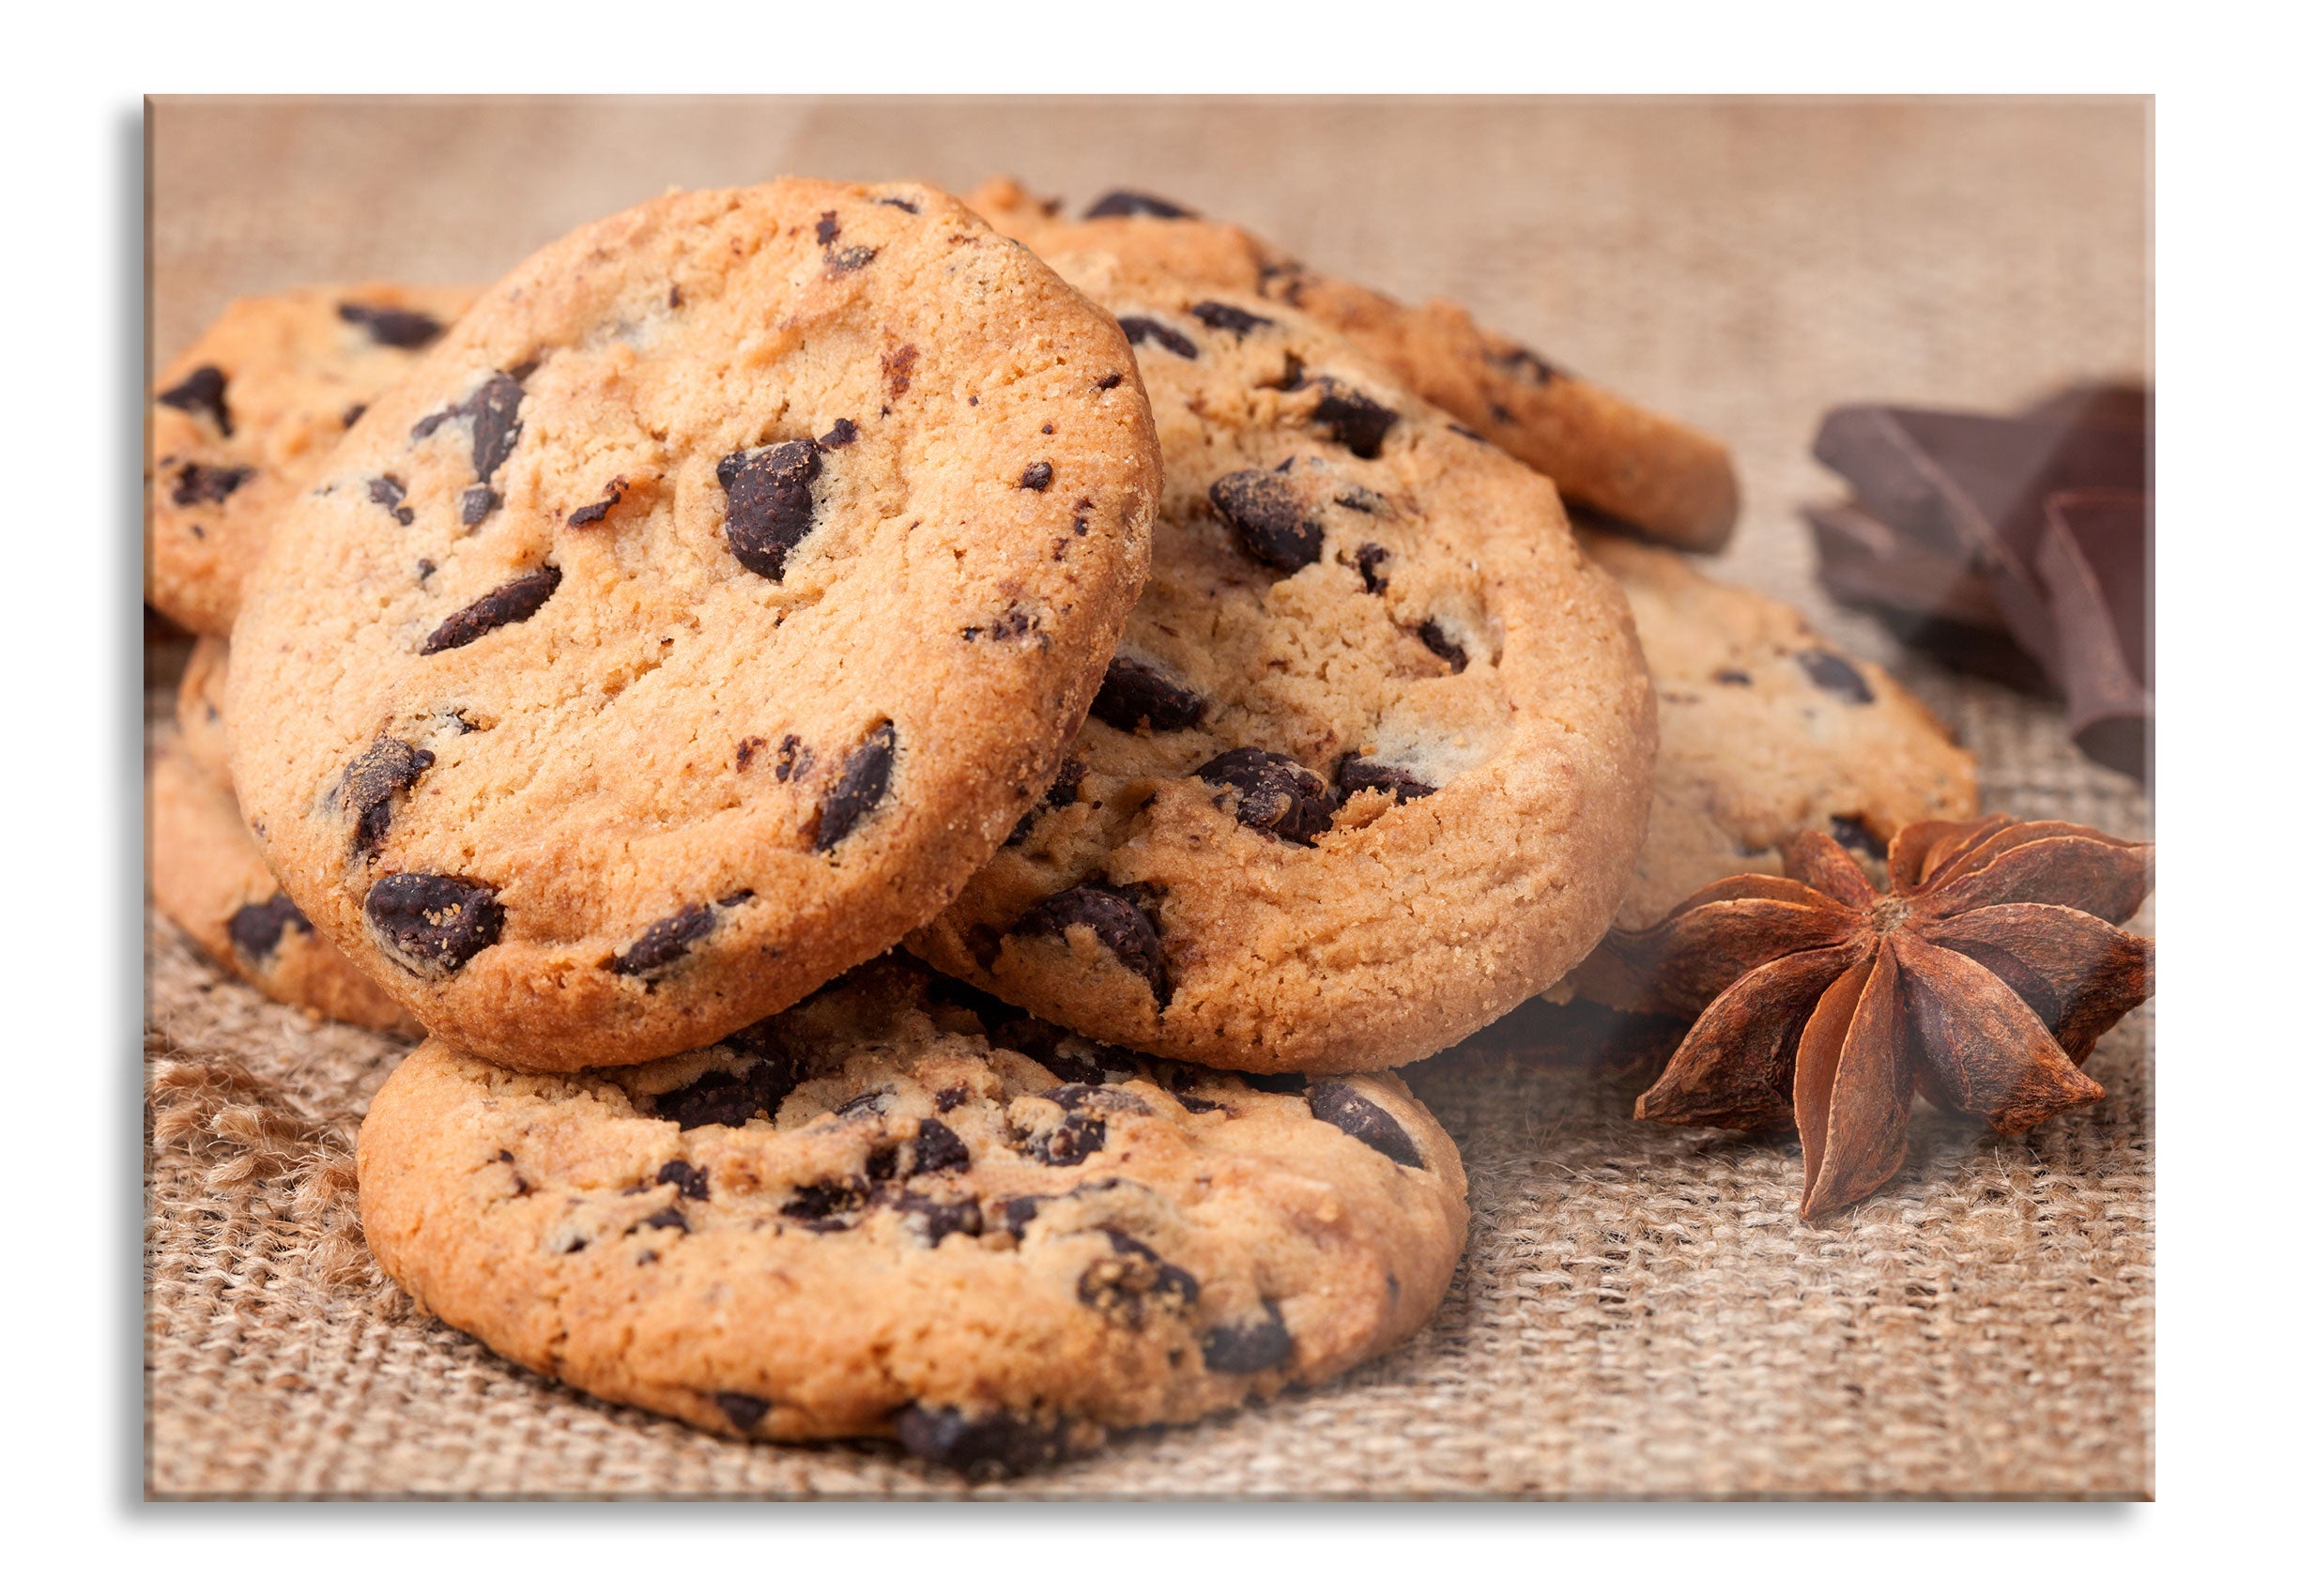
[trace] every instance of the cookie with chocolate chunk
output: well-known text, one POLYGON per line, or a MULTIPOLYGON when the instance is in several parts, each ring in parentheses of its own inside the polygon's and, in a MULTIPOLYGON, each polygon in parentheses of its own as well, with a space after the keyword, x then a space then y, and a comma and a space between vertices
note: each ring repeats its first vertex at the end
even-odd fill
POLYGON ((438 1036, 474 1053, 547 1071, 628 1063, 699 1045, 789 1004, 936 913, 1038 798, 1092 698, 1144 574, 1159 479, 1156 438, 1125 333, 1026 251, 931 189, 790 180, 751 189, 669 194, 583 228, 541 252, 491 289, 363 419, 281 526, 236 626, 227 718, 238 794, 279 877, 325 933, 438 1036))
POLYGON ((217 962, 267 996, 314 1015, 382 1030, 420 1034, 413 1020, 321 938, 267 869, 228 790, 180 744, 162 748, 151 766, 149 879, 153 899, 162 913, 217 962))
POLYGON ((1466 1235, 1464 1174, 1448 1135, 1393 1075, 1263 1082, 1093 1046, 890 958, 713 1047, 629 1069, 545 1077, 506 1070, 434 1040, 408 1057, 376 1097, 359 1143, 363 1232, 380 1265, 427 1309, 511 1358, 604 1398, 642 1405, 720 1434, 779 1441, 882 1435, 931 1461, 978 1472, 1021 1471, 1096 1446, 1108 1432, 1182 1421, 1325 1380, 1412 1335, 1443 1299, 1466 1235))
POLYGON ((1666 543, 1703 551, 1724 547, 1738 517, 1739 490, 1730 454, 1722 442, 1570 374, 1523 345, 1480 326, 1461 305, 1440 299, 1415 306, 1306 268, 1239 226, 1212 221, 1157 196, 1120 191, 1103 195, 1074 220, 1062 219, 1057 203, 1035 199, 1010 179, 997 179, 974 192, 967 202, 997 226, 1043 252, 1108 252, 1177 273, 1222 294, 1251 293, 1281 300, 1311 319, 1353 339, 1407 387, 1504 451, 1550 476, 1566 500, 1618 518, 1666 543))
POLYGON ((1653 757, 1653 705, 1626 606, 1613 582, 1581 556, 1552 485, 1522 465, 1462 437, 1356 348, 1284 304, 1205 288, 1119 257, 1054 255, 1049 262, 1112 311, 1133 341, 1158 422, 1167 475, 1151 577, 1058 782, 948 911, 909 944, 944 972, 1094 1037, 1221 1068, 1340 1074, 1403 1064, 1449 1045, 1552 983, 1602 936, 1626 888, 1644 827, 1653 757))
POLYGON ((1880 668, 1832 648, 1790 606, 1764 595, 1710 579, 1674 554, 1617 537, 1585 532, 1583 545, 1619 582, 1633 612, 1659 704, 1659 746, 1649 828, 1618 923, 1632 929, 1652 925, 1686 897, 1722 877, 1742 873, 1780 874, 1779 846, 1801 829, 1827 832, 1856 853, 1878 860, 1897 829, 1920 819, 1969 819, 1977 809, 1974 761, 1923 704, 1880 668))
POLYGON ((475 298, 475 288, 366 284, 298 289, 237 300, 188 347, 161 369, 153 386, 145 594, 154 606, 195 633, 219 636, 230 630, 245 578, 260 558, 273 520, 314 478, 330 452, 376 396, 406 374, 475 298))

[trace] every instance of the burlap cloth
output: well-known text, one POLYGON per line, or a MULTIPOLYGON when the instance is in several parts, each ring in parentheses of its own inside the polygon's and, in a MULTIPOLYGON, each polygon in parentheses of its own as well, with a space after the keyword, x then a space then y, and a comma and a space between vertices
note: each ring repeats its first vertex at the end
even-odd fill
MULTIPOLYGON (((1407 1345, 1332 1386, 1188 1429, 1121 1439, 1099 1455, 1017 1483, 969 1488, 879 1447, 738 1445, 589 1400, 519 1370, 420 1313, 374 1273, 358 1237, 349 1158, 360 1109, 405 1047, 298 1017, 219 975, 157 918, 149 928, 148 1489, 155 1495, 1246 1496, 2144 1495, 2153 1489, 2153 1010, 2130 1016, 2092 1059, 2108 1098, 2020 1142, 1924 1114, 1907 1171, 1874 1200, 1816 1227, 1799 1222, 1796 1143, 1634 1124, 1630 1106, 1658 1063, 1551 1046, 1525 1015, 1412 1070, 1412 1082, 1462 1144, 1475 1206, 1467 1258, 1435 1323, 1407 1345)), ((2071 750, 2054 708, 1906 659, 1878 626, 1820 598, 1794 504, 1831 490, 1804 451, 1824 407, 1856 397, 2007 407, 2075 376, 2146 373, 2150 347, 2146 102, 233 102, 167 100, 152 111, 152 345, 171 353, 234 293, 361 275, 484 280, 566 227, 661 190, 806 174, 924 177, 957 189, 1005 169, 1077 200, 1118 181, 1170 192, 1251 223, 1315 263, 1412 295, 1449 294, 1560 361, 1723 434, 1738 450, 1748 508, 1723 573, 1797 602, 1840 643, 1893 664, 1979 755, 1985 805, 2150 836, 2147 797, 2071 750)), ((154 652, 149 713, 163 715, 173 657, 154 652)))

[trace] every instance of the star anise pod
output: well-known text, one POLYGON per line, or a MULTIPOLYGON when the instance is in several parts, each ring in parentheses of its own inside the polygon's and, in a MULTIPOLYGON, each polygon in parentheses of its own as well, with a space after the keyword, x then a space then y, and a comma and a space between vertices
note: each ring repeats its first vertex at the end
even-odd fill
POLYGON ((1781 849, 1789 879, 1761 875, 1727 877, 1684 901, 1649 931, 1614 934, 1588 970, 1594 995, 1695 1020, 1661 1078, 1636 1102, 1638 1119, 1755 1129, 1794 1122, 1805 1157, 1804 1218, 1853 1204, 1889 1180, 1902 1165, 1913 1094, 1945 1109, 1985 1116, 1999 1133, 2021 1134, 2058 1113, 2099 1100, 2104 1089, 2078 1068, 2099 1036, 2153 990, 2153 941, 2118 930, 2151 891, 2154 848, 2074 824, 1990 816, 1974 822, 1923 821, 1902 829, 1890 844, 1884 893, 1844 848, 1820 833, 1802 832, 1781 849))

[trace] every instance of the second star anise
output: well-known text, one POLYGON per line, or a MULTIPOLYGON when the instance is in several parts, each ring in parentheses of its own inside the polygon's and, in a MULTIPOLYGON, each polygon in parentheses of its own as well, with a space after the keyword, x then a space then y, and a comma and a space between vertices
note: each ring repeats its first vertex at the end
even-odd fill
POLYGON ((1888 891, 1878 892, 1855 858, 1826 836, 1802 832, 1781 850, 1788 878, 1744 874, 1712 883, 1648 931, 1614 934, 1586 970, 1585 989, 1609 1002, 1695 1019, 1663 1075, 1637 1101, 1637 1118, 1754 1129, 1794 1122, 1804 1154, 1803 1216, 1809 1219, 1855 1202, 1882 1186, 1903 1164, 1912 1097, 1983 1117, 2001 1134, 2019 1134, 2065 1111, 2099 1100, 2104 1089, 2078 1068, 2096 1039, 2153 990, 2153 942, 2119 930, 2151 891, 2154 848, 2062 821, 2017 822, 1997 814, 1973 822, 1924 821, 1902 829, 1888 848, 1888 891))

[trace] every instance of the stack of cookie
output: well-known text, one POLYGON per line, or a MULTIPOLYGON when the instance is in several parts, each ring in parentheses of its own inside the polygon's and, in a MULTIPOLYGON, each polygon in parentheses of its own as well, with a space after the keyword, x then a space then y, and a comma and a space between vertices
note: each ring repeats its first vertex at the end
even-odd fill
POLYGON ((1812 823, 1863 836, 1972 806, 1970 764, 1881 672, 1828 652, 1793 615, 1626 538, 1575 539, 1558 494, 1668 542, 1714 547, 1735 514, 1725 452, 1482 332, 1453 306, 1401 307, 1144 195, 1113 195, 1074 223, 1004 183, 963 206, 928 187, 787 182, 663 198, 576 231, 481 294, 365 287, 243 302, 157 381, 150 598, 206 637, 154 772, 154 896, 207 951, 270 994, 349 1021, 429 1032, 376 1097, 360 1143, 361 1213, 375 1255, 424 1306, 510 1357, 598 1394, 752 1438, 885 1435, 939 1463, 1013 1469, 1329 1376, 1411 1335, 1442 1298, 1466 1235, 1465 1183, 1452 1143, 1394 1073, 1564 980, 1616 918, 1638 924, 1812 823))

